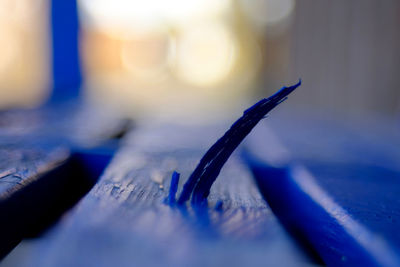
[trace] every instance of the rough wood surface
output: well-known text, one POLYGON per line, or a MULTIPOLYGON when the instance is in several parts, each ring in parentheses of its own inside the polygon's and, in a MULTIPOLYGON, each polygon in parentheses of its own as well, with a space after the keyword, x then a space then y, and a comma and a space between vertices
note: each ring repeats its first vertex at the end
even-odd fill
POLYGON ((0 201, 5 199, 26 185, 34 181, 38 176, 40 174, 50 170, 63 161, 69 156, 69 150, 62 146, 58 147, 48 148, 47 149, 30 147, 21 147, 20 145, 6 144, 2 144, 0 148, 0 201))
POLYGON ((256 266, 274 265, 297 266, 311 262, 297 245, 286 233, 262 198, 254 184, 249 172, 236 154, 230 159, 212 189, 209 199, 209 210, 199 213, 189 207, 186 211, 168 206, 163 203, 168 194, 170 177, 174 169, 182 173, 178 192, 202 155, 224 130, 213 127, 189 127, 169 126, 152 128, 143 127, 132 134, 126 144, 116 156, 100 180, 90 192, 73 210, 65 219, 41 239, 33 243, 29 253, 25 253, 25 261, 18 263, 24 266, 192 266, 241 266, 245 265, 256 266), (222 206, 214 207, 218 201, 222 201, 222 206))
POLYGON ((67 159, 71 150, 80 150, 98 145, 106 140, 119 135, 127 127, 128 122, 117 118, 104 112, 86 106, 78 102, 70 102, 33 110, 24 110, 4 111, 0 113, 0 199, 26 184, 43 172, 49 170, 62 161, 67 159))
MULTIPOLYGON (((88 155, 87 147, 92 146, 120 131, 122 125, 120 120, 111 120, 89 109, 83 109, 81 105, 71 103, 56 107, 46 107, 36 110, 17 110, 0 113, 0 219, 0 259, 23 238, 34 235, 43 230, 88 191, 97 178, 89 175, 99 167, 93 167, 87 159, 94 156, 88 155), (80 156, 87 154, 86 158, 80 156)), ((95 156, 95 161, 100 158, 95 156)), ((104 164, 100 159, 100 165, 104 164)))

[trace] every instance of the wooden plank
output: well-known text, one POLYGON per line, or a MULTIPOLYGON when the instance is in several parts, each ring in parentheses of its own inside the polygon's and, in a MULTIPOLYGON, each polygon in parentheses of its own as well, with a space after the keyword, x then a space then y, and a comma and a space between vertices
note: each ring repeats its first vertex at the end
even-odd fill
POLYGON ((62 146, 45 149, 37 147, 21 147, 21 145, 11 144, 2 144, 0 150, 0 167, 1 171, 0 176, 0 199, 3 200, 10 197, 11 195, 36 179, 38 174, 46 172, 52 169, 59 164, 64 161, 69 157, 69 150, 62 146))
MULTIPOLYGON (((400 225, 400 204, 398 197, 400 186, 400 153, 396 145, 399 141, 396 135, 400 130, 396 127, 389 131, 385 123, 377 122, 364 125, 360 122, 349 125, 332 121, 327 122, 326 118, 318 124, 315 121, 309 125, 305 120, 290 120, 287 125, 275 128, 281 139, 286 141, 286 147, 280 147, 277 141, 272 138, 266 127, 258 127, 247 141, 245 157, 253 172, 262 193, 283 224, 305 242, 313 247, 328 265, 398 266, 400 262, 399 248, 400 240, 397 229, 400 225), (265 148, 274 150, 267 152, 265 148), (295 136, 291 133, 296 132, 295 136)), ((270 125, 276 125, 271 119, 270 125)))
MULTIPOLYGON (((0 198, 6 198, 4 194, 16 191, 38 174, 50 169, 55 165, 67 159, 71 151, 79 152, 101 145, 105 142, 116 137, 119 138, 130 126, 130 122, 113 116, 94 108, 75 101, 33 110, 20 110, 8 111, 0 113, 0 177, 0 198)), ((108 143, 115 148, 117 144, 108 143)))
POLYGON ((256 188, 249 172, 236 154, 230 159, 212 188, 209 198, 209 210, 200 214, 188 206, 187 211, 166 205, 164 201, 168 194, 170 177, 174 169, 182 174, 178 194, 181 190, 182 184, 193 170, 197 162, 205 151, 225 130, 214 127, 184 127, 168 125, 153 127, 142 127, 132 134, 124 147, 118 153, 98 183, 70 214, 59 224, 42 238, 32 244, 32 249, 25 253, 25 262, 18 262, 17 258, 7 260, 9 264, 31 266, 138 266, 142 265, 151 266, 167 265, 180 266, 228 265, 232 266, 245 265, 259 266, 274 265, 297 266, 310 263, 310 260, 284 230, 278 222, 256 188))
POLYGON ((99 174, 97 169, 102 169, 113 154, 103 154, 89 150, 83 146, 92 146, 109 136, 121 130, 120 120, 101 120, 105 116, 97 116, 93 110, 85 110, 75 103, 70 103, 56 107, 46 107, 42 109, 27 111, 15 111, 3 112, 0 117, 0 179, 0 213, 2 217, 0 221, 0 257, 4 256, 23 238, 35 235, 45 229, 85 194, 93 185, 99 174), (96 161, 96 166, 90 163, 96 161))

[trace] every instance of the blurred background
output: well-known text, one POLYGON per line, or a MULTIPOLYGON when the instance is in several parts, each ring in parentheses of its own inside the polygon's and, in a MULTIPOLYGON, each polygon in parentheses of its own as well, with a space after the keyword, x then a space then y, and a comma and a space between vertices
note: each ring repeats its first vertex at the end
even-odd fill
POLYGON ((78 94, 101 107, 113 108, 117 112, 133 118, 191 119, 210 118, 217 119, 238 110, 259 98, 268 96, 281 86, 295 84, 301 77, 304 85, 292 96, 290 105, 300 109, 324 111, 345 115, 400 117, 400 2, 395 0, 381 1, 377 0, 329 1, 305 0, 217 0, 80 0, 76 1, 36 0, 0 0, 0 108, 35 107, 50 99, 65 99, 78 94))

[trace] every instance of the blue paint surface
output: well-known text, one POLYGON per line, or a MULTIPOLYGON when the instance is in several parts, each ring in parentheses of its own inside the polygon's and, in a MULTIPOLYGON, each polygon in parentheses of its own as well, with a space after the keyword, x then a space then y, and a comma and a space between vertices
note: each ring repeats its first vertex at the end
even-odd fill
POLYGON ((174 205, 176 201, 176 193, 178 189, 179 179, 180 179, 180 175, 178 172, 174 171, 172 175, 171 180, 169 192, 167 200, 167 203, 171 205, 174 205))
POLYGON ((310 171, 318 175, 317 180, 319 185, 327 191, 335 200, 338 204, 346 210, 361 223, 392 243, 400 249, 400 172, 378 166, 361 164, 354 164, 313 162, 305 164, 310 171))
POLYGON ((72 157, 73 157, 82 164, 83 167, 86 171, 88 177, 86 177, 94 182, 98 180, 98 179, 112 159, 114 155, 116 149, 112 149, 101 147, 97 147, 90 149, 76 149, 72 150, 73 154, 72 157))
MULTIPOLYGON (((260 190, 263 195, 275 213, 288 230, 300 239, 301 241, 315 249, 327 264, 334 266, 381 266, 381 259, 377 259, 356 240, 348 234, 339 222, 316 201, 309 196, 293 179, 291 169, 277 169, 269 168, 262 164, 255 164, 254 162, 250 164, 260 190)), ((393 263, 393 259, 388 259, 389 263, 393 263)))
POLYGON ((214 208, 216 211, 221 212, 223 211, 223 201, 219 200, 216 204, 214 208))
POLYGON ((52 93, 50 101, 55 102, 61 101, 78 97, 82 79, 79 55, 79 24, 77 6, 76 0, 61 1, 57 0, 51 0, 51 6, 50 23, 51 27, 52 71, 53 84, 52 93))
MULTIPOLYGON (((255 146, 246 146, 243 158, 252 171, 261 192, 274 212, 286 228, 321 257, 326 264, 334 266, 400 266, 399 234, 400 218, 400 172, 397 163, 400 159, 399 153, 393 145, 396 141, 378 132, 374 127, 366 127, 366 132, 359 126, 349 128, 331 123, 328 128, 315 124, 305 127, 308 123, 303 119, 293 123, 288 127, 278 123, 272 124, 274 130, 292 156, 278 166, 271 165, 271 156, 277 153, 255 146), (290 127, 296 128, 295 134, 290 127)), ((273 145, 261 131, 252 137, 255 144, 264 143, 273 150, 273 145)))

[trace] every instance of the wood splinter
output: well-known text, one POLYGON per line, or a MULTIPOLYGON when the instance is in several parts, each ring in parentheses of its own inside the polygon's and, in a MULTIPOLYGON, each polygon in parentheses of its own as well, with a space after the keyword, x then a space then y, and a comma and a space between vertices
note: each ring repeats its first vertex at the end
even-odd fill
POLYGON ((292 86, 282 88, 272 96, 263 99, 244 111, 243 115, 236 121, 224 135, 213 144, 203 157, 184 185, 180 196, 177 201, 175 200, 179 179, 179 174, 175 171, 172 176, 170 190, 167 202, 171 205, 177 204, 182 205, 191 198, 191 205, 202 206, 207 204, 207 198, 210 192, 210 188, 217 178, 222 168, 232 153, 257 124, 261 120, 273 109, 278 105, 287 99, 288 95, 301 85, 301 79, 298 83, 292 86))

